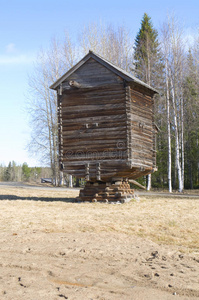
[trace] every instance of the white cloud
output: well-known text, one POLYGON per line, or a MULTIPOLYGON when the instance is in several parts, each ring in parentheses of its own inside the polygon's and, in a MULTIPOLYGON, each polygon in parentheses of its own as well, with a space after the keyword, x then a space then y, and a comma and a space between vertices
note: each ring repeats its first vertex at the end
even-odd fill
POLYGON ((7 45, 6 48, 6 53, 15 53, 16 51, 16 47, 14 43, 11 43, 7 45))
POLYGON ((4 53, 0 53, 0 65, 15 65, 28 64, 32 63, 35 59, 35 55, 34 57, 33 53, 26 53, 24 54, 19 52, 15 44, 14 43, 10 43, 5 46, 5 50, 4 53))
POLYGON ((0 55, 0 65, 6 65, 10 64, 8 65, 15 64, 13 65, 20 64, 28 64, 33 62, 34 60, 34 56, 21 54, 22 55, 0 55))

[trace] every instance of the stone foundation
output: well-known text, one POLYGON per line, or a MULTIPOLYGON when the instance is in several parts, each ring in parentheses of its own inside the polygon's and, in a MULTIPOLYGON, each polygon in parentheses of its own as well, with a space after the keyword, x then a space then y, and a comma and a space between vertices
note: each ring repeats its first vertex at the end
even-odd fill
POLYGON ((130 186, 128 182, 124 181, 122 182, 121 181, 112 183, 106 182, 108 183, 102 182, 87 182, 84 188, 85 189, 80 190, 80 193, 78 198, 77 199, 78 201, 101 202, 119 202, 123 203, 128 202, 134 198, 134 190, 130 188, 130 186))

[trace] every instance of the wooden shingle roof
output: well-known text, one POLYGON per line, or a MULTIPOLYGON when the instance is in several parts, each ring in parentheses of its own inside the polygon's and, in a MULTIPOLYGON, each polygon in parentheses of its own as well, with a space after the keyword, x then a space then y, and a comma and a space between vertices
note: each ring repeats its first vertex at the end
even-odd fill
POLYGON ((63 81, 64 81, 72 74, 84 64, 91 58, 92 58, 107 68, 114 73, 122 78, 128 82, 133 82, 150 90, 154 92, 154 93, 158 93, 158 91, 142 81, 133 76, 128 72, 115 65, 107 60, 103 58, 99 55, 90 50, 88 54, 84 56, 81 60, 68 71, 51 85, 50 88, 56 90, 60 85, 63 81))

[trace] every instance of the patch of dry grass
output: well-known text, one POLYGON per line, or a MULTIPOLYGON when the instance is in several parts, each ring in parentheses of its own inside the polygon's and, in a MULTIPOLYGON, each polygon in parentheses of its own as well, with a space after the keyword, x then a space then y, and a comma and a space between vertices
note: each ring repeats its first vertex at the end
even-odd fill
POLYGON ((161 244, 175 245, 182 251, 199 253, 199 201, 193 198, 183 198, 173 199, 175 198, 142 197, 140 202, 133 201, 129 203, 121 205, 94 203, 76 203, 64 202, 65 199, 75 197, 79 194, 77 191, 72 192, 68 191, 47 191, 32 189, 9 188, 11 189, 0 188, 1 201, 0 230, 6 231, 10 231, 14 234, 21 230, 27 230, 51 232, 102 232, 100 231, 123 233, 130 235, 135 235, 149 239, 161 244))

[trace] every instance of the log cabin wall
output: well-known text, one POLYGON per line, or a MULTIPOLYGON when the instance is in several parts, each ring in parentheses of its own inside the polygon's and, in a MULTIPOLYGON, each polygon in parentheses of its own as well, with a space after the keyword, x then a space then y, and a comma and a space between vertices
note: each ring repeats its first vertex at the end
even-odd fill
POLYGON ((62 83, 63 90, 64 89, 69 89, 71 88, 69 84, 69 82, 73 80, 78 82, 80 88, 91 88, 96 87, 113 84, 121 83, 122 80, 120 76, 118 76, 98 62, 92 58, 91 58, 68 77, 67 80, 62 83))
POLYGON ((151 169, 155 168, 155 139, 154 116, 154 103, 153 96, 146 92, 144 88, 141 90, 134 87, 135 88, 131 88, 131 124, 132 128, 131 145, 131 157, 132 167, 138 167, 145 169, 151 169))
POLYGON ((72 174, 78 177, 84 177, 88 172, 89 179, 96 180, 100 167, 100 175, 103 180, 109 177, 115 176, 119 170, 125 168, 128 154, 127 151, 127 135, 126 102, 125 104, 126 91, 123 79, 112 72, 91 58, 87 63, 80 68, 62 83, 63 90, 63 94, 61 98, 61 107, 62 112, 61 117, 62 129, 59 133, 60 144, 63 151, 62 162, 66 173, 72 174), (73 79, 80 84, 80 88, 71 88, 69 84, 73 79))

